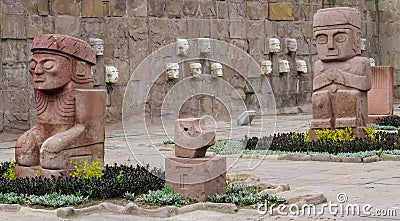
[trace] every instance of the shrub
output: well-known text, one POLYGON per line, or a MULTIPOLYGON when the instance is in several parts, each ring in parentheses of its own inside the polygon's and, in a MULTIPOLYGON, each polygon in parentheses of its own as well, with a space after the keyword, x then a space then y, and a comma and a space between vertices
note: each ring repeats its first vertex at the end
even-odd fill
MULTIPOLYGON (((74 168, 75 170, 74 172, 70 174, 71 177, 76 178, 86 179, 95 178, 101 178, 104 174, 102 171, 101 165, 100 162, 95 161, 90 164, 89 165, 88 160, 84 160, 82 159, 79 161, 75 162, 74 168)), ((72 164, 72 161, 69 162, 72 164)))
POLYGON ((392 115, 394 116, 389 116, 381 118, 378 118, 377 121, 378 125, 387 126, 389 126, 400 127, 400 117, 396 115, 392 115))
POLYGON ((15 180, 16 178, 14 170, 14 167, 18 165, 13 161, 6 166, 8 167, 4 169, 6 170, 2 173, 4 178, 7 178, 5 179, 12 181, 10 180, 15 180))
POLYGON ((151 189, 148 193, 142 195, 139 200, 149 205, 164 206, 166 205, 181 206, 185 205, 190 204, 197 201, 195 199, 191 199, 173 191, 169 188, 169 187, 165 186, 161 189, 152 191, 151 189))
POLYGON ((337 142, 333 139, 326 139, 323 141, 319 140, 311 142, 307 142, 307 133, 292 133, 294 132, 280 134, 276 134, 272 137, 261 137, 263 138, 254 137, 250 138, 252 142, 247 142, 245 149, 247 150, 264 149, 269 148, 270 151, 291 152, 303 152, 307 153, 314 152, 325 152, 330 154, 347 153, 355 153, 364 151, 399 150, 400 136, 396 133, 378 132, 370 134, 372 130, 368 129, 367 133, 368 137, 361 139, 356 138, 352 140, 337 139, 337 142), (272 140, 271 144, 265 147, 262 146, 264 140, 272 140))
MULTIPOLYGON (((0 193, 11 193, 33 195, 41 196, 52 193, 57 193, 67 195, 74 195, 87 197, 95 199, 103 199, 119 197, 123 197, 126 192, 133 193, 137 195, 152 190, 156 190, 161 188, 165 185, 164 176, 164 172, 156 168, 150 169, 148 165, 145 167, 138 165, 136 167, 132 166, 118 165, 114 164, 113 166, 106 165, 103 172, 105 174, 100 178, 95 177, 84 179, 76 177, 59 177, 45 178, 40 176, 31 178, 21 178, 13 180, 6 179, 5 177, 0 177, 0 193), (121 173, 122 170, 123 176, 119 176, 121 173)), ((0 171, 5 172, 7 163, 3 163, 0 167, 0 171)))
POLYGON ((216 194, 207 198, 209 201, 217 203, 233 203, 239 206, 246 206, 253 205, 259 203, 263 203, 267 200, 270 206, 273 202, 278 204, 283 203, 287 200, 282 199, 272 196, 265 192, 261 192, 256 186, 236 183, 231 183, 227 185, 226 194, 216 194))

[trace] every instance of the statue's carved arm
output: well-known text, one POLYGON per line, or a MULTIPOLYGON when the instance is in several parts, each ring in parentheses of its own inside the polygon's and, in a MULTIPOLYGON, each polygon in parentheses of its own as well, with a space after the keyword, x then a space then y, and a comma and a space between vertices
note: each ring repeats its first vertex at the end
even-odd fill
POLYGON ((57 153, 63 150, 68 147, 77 140, 81 134, 85 131, 85 125, 80 124, 76 124, 71 128, 63 132, 54 135, 45 140, 41 148, 41 153, 46 152, 57 153))

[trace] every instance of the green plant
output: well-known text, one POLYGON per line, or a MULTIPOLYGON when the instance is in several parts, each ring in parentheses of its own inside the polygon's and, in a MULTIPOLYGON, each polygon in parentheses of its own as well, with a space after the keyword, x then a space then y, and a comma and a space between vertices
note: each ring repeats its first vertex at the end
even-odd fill
POLYGON ((15 180, 16 178, 14 170, 14 167, 18 165, 13 161, 10 162, 6 170, 3 174, 4 177, 8 180, 15 180))
POLYGON ((364 129, 366 136, 367 137, 371 139, 375 140, 376 136, 375 138, 375 132, 376 132, 374 128, 370 127, 366 127, 362 128, 364 129))
POLYGON ((174 141, 170 140, 167 140, 162 143, 166 144, 175 144, 174 141))
POLYGON ((53 207, 58 208, 56 207, 68 206, 73 205, 71 206, 76 206, 88 200, 88 197, 79 196, 71 195, 66 195, 55 193, 46 194, 41 196, 10 193, 0 193, 0 203, 7 204, 22 204, 37 205, 53 207))
POLYGON ((378 125, 389 126, 400 127, 400 117, 396 115, 392 115, 394 116, 389 116, 381 118, 378 118, 377 121, 378 125))
POLYGON ((236 140, 225 140, 221 141, 217 141, 214 145, 209 148, 208 147, 208 151, 214 152, 217 154, 225 155, 230 154, 239 154, 243 152, 244 148, 245 147, 244 142, 236 140))
POLYGON ((154 190, 150 190, 148 193, 141 195, 139 200, 149 205, 163 206, 166 205, 181 206, 193 203, 196 200, 185 197, 180 194, 173 191, 168 187, 164 186, 162 189, 153 191, 154 190))
POLYGON ((267 200, 269 204, 275 203, 280 204, 286 202, 286 200, 282 199, 272 196, 265 192, 260 191, 259 188, 253 185, 248 185, 237 183, 228 183, 227 187, 226 194, 216 194, 207 198, 209 201, 217 203, 233 203, 239 206, 246 206, 253 205, 259 203, 263 203, 267 200))
MULTIPOLYGON (((85 160, 81 159, 80 161, 76 161, 74 167, 75 171, 69 175, 72 176, 70 177, 85 179, 89 179, 94 177, 97 178, 101 178, 104 174, 102 171, 101 165, 100 162, 96 161, 94 161, 90 164, 89 165, 88 160, 85 160)), ((72 162, 73 161, 69 162, 72 163, 72 162)))
POLYGON ((128 199, 126 200, 134 201, 135 199, 135 195, 136 194, 127 192, 124 194, 124 198, 128 199))
POLYGON ((328 128, 320 129, 314 129, 314 131, 318 140, 324 143, 330 141, 337 141, 354 140, 355 138, 353 131, 351 127, 348 127, 344 129, 339 129, 333 130, 328 128))

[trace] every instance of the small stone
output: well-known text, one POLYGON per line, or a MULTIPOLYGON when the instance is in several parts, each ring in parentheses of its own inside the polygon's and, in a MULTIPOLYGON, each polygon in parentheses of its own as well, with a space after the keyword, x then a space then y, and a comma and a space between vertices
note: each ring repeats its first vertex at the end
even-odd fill
POLYGON ((361 160, 365 163, 367 163, 379 161, 379 156, 375 155, 375 156, 366 157, 361 160))
POLYGON ((400 161, 400 155, 395 155, 382 153, 380 157, 382 160, 389 161, 400 161))
POLYGON ((74 216, 74 208, 72 207, 66 207, 62 208, 58 208, 56 211, 56 215, 59 217, 64 218, 68 218, 74 216))
POLYGON ((358 163, 362 162, 362 159, 359 157, 342 157, 342 162, 351 163, 358 163))
POLYGON ((21 209, 21 205, 17 204, 0 204, 0 211, 7 212, 17 212, 21 209))
POLYGON ((330 155, 328 154, 314 154, 312 155, 311 156, 311 160, 314 161, 331 161, 330 155))

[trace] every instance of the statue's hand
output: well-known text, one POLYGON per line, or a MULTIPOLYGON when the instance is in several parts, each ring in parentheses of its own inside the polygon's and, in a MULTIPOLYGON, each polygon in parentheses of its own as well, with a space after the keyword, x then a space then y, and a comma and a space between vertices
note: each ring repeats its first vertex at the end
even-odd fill
POLYGON ((43 142, 40 153, 41 152, 42 154, 44 152, 57 153, 64 149, 68 145, 63 138, 59 134, 53 135, 55 136, 50 137, 43 142))
POLYGON ((57 153, 65 149, 75 142, 84 131, 85 129, 84 125, 77 124, 71 128, 64 132, 53 135, 43 142, 43 144, 41 148, 41 153, 45 152, 56 153, 57 153))

